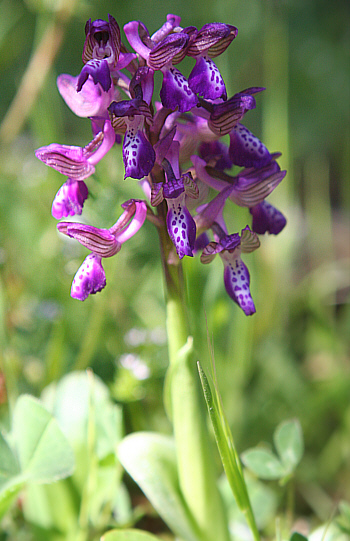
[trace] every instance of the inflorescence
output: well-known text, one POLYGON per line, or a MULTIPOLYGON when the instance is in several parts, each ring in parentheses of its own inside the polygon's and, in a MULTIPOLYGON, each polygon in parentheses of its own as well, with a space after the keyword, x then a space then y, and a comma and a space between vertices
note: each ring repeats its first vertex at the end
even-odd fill
POLYGON ((224 52, 237 35, 237 28, 228 24, 218 23, 206 24, 200 29, 180 26, 180 17, 169 14, 164 25, 151 36, 142 21, 131 21, 124 26, 125 35, 134 52, 129 52, 121 40, 120 29, 115 19, 88 21, 85 28, 86 37, 82 57, 84 66, 78 76, 60 75, 57 81, 59 92, 76 116, 91 118, 93 140, 84 147, 53 144, 37 149, 36 157, 68 177, 53 201, 52 214, 57 220, 81 213, 89 191, 84 180, 94 173, 95 166, 112 147, 121 143, 125 175, 141 182, 147 200, 131 199, 122 205, 124 212, 110 229, 101 229, 81 223, 63 221, 57 225, 59 231, 77 240, 91 252, 78 270, 72 283, 71 296, 81 300, 103 289, 107 285, 101 258, 114 256, 124 243, 140 229, 146 218, 161 227, 165 227, 174 246, 171 262, 201 251, 201 263, 208 263, 219 253, 224 265, 224 284, 229 295, 248 316, 256 312, 249 288, 250 276, 240 254, 254 251, 260 245, 258 235, 266 233, 278 234, 285 226, 286 218, 265 199, 278 185, 285 175, 276 161, 280 154, 272 154, 241 122, 246 112, 256 107, 255 95, 265 89, 260 87, 247 88, 228 99, 224 81, 213 59, 224 52), (239 206, 248 208, 252 216, 252 227, 247 226, 239 233, 229 234, 223 216, 223 208, 228 198, 239 206), (192 57, 195 63, 188 79, 176 67, 186 56, 192 57), (161 71, 163 75, 159 101, 153 102, 155 71, 161 71), (227 173, 234 165, 244 168, 234 177, 227 173), (229 147, 219 139, 229 134, 229 147), (165 204, 167 211, 160 214, 159 209, 165 204))

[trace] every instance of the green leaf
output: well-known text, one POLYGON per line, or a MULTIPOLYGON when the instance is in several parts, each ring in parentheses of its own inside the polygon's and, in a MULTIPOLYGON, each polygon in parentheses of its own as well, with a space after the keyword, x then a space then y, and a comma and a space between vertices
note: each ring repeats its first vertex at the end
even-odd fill
POLYGON ((296 418, 295 420, 286 421, 280 424, 276 429, 274 433, 274 443, 282 463, 289 473, 293 471, 302 458, 304 448, 302 430, 299 422, 296 418))
POLYGON ((18 474, 20 470, 18 462, 15 456, 6 441, 2 434, 0 432, 0 488, 10 479, 14 476, 18 474))
POLYGON ((101 537, 101 541, 156 541, 160 538, 148 533, 140 530, 132 529, 127 530, 113 530, 107 533, 101 537))
POLYGON ((291 541, 309 541, 306 539, 308 538, 303 535, 297 532, 295 532, 291 535, 290 540, 291 541))
POLYGON ((242 455, 243 463, 254 473, 261 479, 271 480, 278 479, 285 477, 288 473, 277 457, 270 451, 266 449, 254 448, 246 450, 242 455))
POLYGON ((16 476, 13 480, 9 481, 6 485, 1 488, 0 495, 0 520, 1 520, 12 504, 15 498, 23 487, 25 483, 16 476))
POLYGON ((48 483, 66 477, 72 473, 74 468, 74 457, 73 452, 66 438, 59 427, 56 421, 37 399, 27 395, 22 395, 16 402, 13 421, 13 437, 22 475, 27 480, 43 483, 48 483))
POLYGON ((176 462, 175 446, 172 438, 154 433, 139 432, 127 436, 120 444, 118 448, 118 457, 125 469, 140 487, 159 514, 176 535, 188 541, 198 541, 196 529, 180 490, 176 462))

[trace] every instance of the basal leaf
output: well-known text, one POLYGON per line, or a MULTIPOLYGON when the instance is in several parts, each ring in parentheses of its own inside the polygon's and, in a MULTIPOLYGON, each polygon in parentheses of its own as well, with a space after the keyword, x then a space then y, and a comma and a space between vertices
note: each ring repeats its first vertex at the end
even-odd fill
POLYGON ((119 459, 126 470, 143 491, 159 514, 175 534, 187 541, 197 541, 196 529, 181 493, 179 486, 176 463, 175 447, 172 438, 153 433, 139 432, 130 435, 123 439, 118 448, 119 459))
POLYGON ((73 452, 66 438, 59 427, 56 421, 37 399, 27 395, 22 395, 18 399, 14 409, 13 430, 13 437, 22 474, 27 480, 45 483, 51 482, 65 477, 71 474, 74 468, 74 457, 73 452))

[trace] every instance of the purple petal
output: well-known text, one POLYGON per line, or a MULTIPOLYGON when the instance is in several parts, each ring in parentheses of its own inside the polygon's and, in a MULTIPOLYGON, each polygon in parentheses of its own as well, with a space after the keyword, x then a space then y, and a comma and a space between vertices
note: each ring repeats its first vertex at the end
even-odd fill
POLYGON ((225 51, 232 41, 236 36, 238 32, 236 27, 222 23, 210 23, 203 26, 198 32, 192 41, 188 53, 191 56, 196 56, 205 52, 208 52, 213 57, 217 56, 225 51))
POLYGON ((78 77, 74 77, 66 74, 62 74, 57 79, 58 90, 68 106, 77 116, 84 117, 102 116, 113 99, 114 95, 114 89, 112 86, 108 92, 104 92, 100 85, 95 85, 92 79, 87 79, 80 92, 77 91, 77 87, 78 77))
POLYGON ((247 167, 256 167, 254 168, 262 167, 271 161, 271 155, 267 149, 260 140, 241 124, 237 124, 230 133, 230 140, 229 155, 232 161, 235 165, 247 167))
POLYGON ((106 93, 111 88, 112 82, 108 62, 105 60, 99 60, 93 59, 86 63, 82 69, 80 74, 78 78, 77 87, 77 91, 80 92, 83 86, 89 77, 89 75, 97 86, 98 82, 106 93))
POLYGON ((256 310, 249 290, 250 278, 249 272, 246 266, 239 257, 233 257, 228 261, 226 256, 224 262, 225 266, 224 273, 224 282, 227 293, 240 307, 244 311, 245 315, 250 315, 254 314, 256 310))
POLYGON ((258 205, 257 205, 250 209, 250 213, 252 214, 253 218, 253 222, 252 227, 253 231, 259 234, 263 234, 267 232, 276 235, 282 231, 286 224, 286 219, 282 213, 277 209, 266 201, 264 201, 258 205))
POLYGON ((53 168, 73 180, 84 180, 95 172, 95 168, 86 158, 83 148, 74 146, 62 145, 54 143, 47 146, 39 148, 35 153, 36 157, 47 165, 53 168))
POLYGON ((91 294, 95 294, 103 289, 106 285, 106 280, 100 257, 94 254, 90 254, 86 258, 74 277, 71 289, 71 297, 83 301, 91 294))
POLYGON ((196 225, 191 215, 185 205, 185 195, 184 193, 175 199, 167 199, 168 206, 168 210, 166 222, 169 235, 176 249, 179 258, 182 259, 185 255, 189 256, 193 256, 193 252, 196 235, 196 225))
POLYGON ((156 71, 156 70, 160 70, 167 64, 180 62, 186 54, 186 48, 189 41, 189 37, 186 33, 175 33, 167 36, 153 48, 149 54, 148 61, 149 67, 156 71))
POLYGON ((196 59, 196 63, 188 79, 189 85, 193 92, 198 94, 204 98, 213 100, 218 98, 227 99, 226 87, 222 77, 215 63, 207 56, 205 57, 201 56, 196 59))
POLYGON ((153 34, 151 39, 154 43, 158 43, 159 42, 167 36, 173 29, 174 28, 179 26, 181 21, 181 17, 172 14, 168 14, 167 17, 167 21, 163 24, 161 28, 153 34))
POLYGON ((132 21, 124 25, 124 31, 130 45, 140 56, 146 60, 148 59, 151 49, 146 45, 143 42, 141 38, 139 33, 139 29, 142 30, 142 24, 138 21, 132 21))
POLYGON ((113 234, 108 229, 100 229, 89 225, 73 222, 61 222, 57 225, 57 229, 61 232, 75 239, 92 252, 100 257, 110 257, 119 252, 121 248, 121 244, 113 234))
POLYGON ((83 181, 72 181, 68 180, 58 191, 54 199, 52 206, 52 213, 53 217, 59 220, 66 216, 81 215, 84 202, 88 196, 88 189, 86 185, 83 181))
POLYGON ((141 130, 138 129, 130 123, 124 137, 123 148, 123 158, 125 169, 125 178, 129 177, 137 179, 140 179, 148 175, 153 167, 155 160, 155 153, 151 144, 141 130))
POLYGON ((164 71, 164 74, 162 86, 160 93, 160 95, 163 106, 175 110, 177 106, 180 112, 187 112, 198 104, 198 99, 189 86, 187 79, 174 66, 169 69, 164 71))

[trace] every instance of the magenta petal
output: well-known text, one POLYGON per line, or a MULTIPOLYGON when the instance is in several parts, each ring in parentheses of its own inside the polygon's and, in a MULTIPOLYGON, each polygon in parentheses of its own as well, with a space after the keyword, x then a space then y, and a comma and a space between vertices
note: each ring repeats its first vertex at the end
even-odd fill
POLYGON ((190 87, 194 93, 198 94, 204 98, 213 100, 218 98, 227 99, 227 94, 225 84, 221 75, 215 63, 208 57, 203 57, 201 56, 196 58, 196 63, 188 79, 190 87))
POLYGON ((108 92, 104 92, 100 85, 96 85, 91 78, 87 79, 80 92, 77 91, 77 86, 78 78, 67 74, 62 74, 57 79, 57 84, 59 92, 66 103, 75 114, 80 117, 85 117, 102 116, 113 99, 114 93, 114 89, 112 85, 108 92))
POLYGON ((143 177, 148 175, 153 167, 155 160, 155 153, 151 144, 141 130, 135 130, 133 127, 127 130, 124 138, 123 149, 123 158, 125 169, 125 178, 129 177, 137 179, 142 179, 143 177))
POLYGON ((94 165, 90 164, 84 153, 84 149, 80 147, 64 145, 54 143, 47 146, 37 149, 35 153, 36 157, 47 165, 53 168, 68 177, 74 180, 84 180, 92 174, 94 173, 95 169, 94 165))
POLYGON ((172 67, 167 70, 164 70, 164 74, 162 86, 160 93, 160 95, 163 106, 175 110, 177 106, 180 112, 187 112, 198 104, 198 99, 189 86, 187 79, 174 67, 172 67))
POLYGON ((237 124, 230 133, 230 141, 229 154, 230 158, 235 165, 247 167, 253 167, 257 168, 265 165, 271 160, 271 156, 269 152, 262 142, 245 127, 241 124, 237 124))
POLYGON ((106 281, 104 269, 103 269, 100 257, 94 254, 90 254, 86 258, 81 266, 78 270, 74 278, 71 289, 71 296, 79 300, 83 301, 91 294, 95 294, 103 289, 106 285, 106 281))
POLYGON ((184 203, 185 197, 184 193, 177 198, 173 199, 167 199, 168 206, 167 221, 166 219, 168 232, 175 247, 179 258, 182 259, 185 255, 189 256, 193 256, 193 252, 196 235, 196 226, 192 217, 184 203))
POLYGON ((81 215, 84 202, 88 196, 88 189, 86 185, 83 181, 72 181, 68 180, 58 191, 54 199, 52 206, 52 213, 53 217, 59 220, 66 216, 81 215))
POLYGON ((224 262, 225 266, 224 273, 224 282, 227 293, 240 307, 244 311, 245 315, 251 315, 255 313, 256 309, 249 290, 250 278, 249 272, 246 266, 240 258, 231 258, 233 259, 227 262, 227 255, 224 262))

